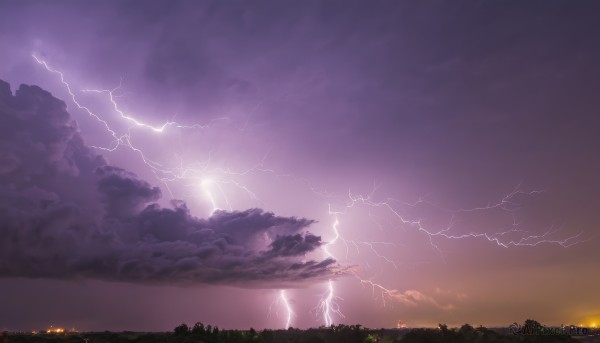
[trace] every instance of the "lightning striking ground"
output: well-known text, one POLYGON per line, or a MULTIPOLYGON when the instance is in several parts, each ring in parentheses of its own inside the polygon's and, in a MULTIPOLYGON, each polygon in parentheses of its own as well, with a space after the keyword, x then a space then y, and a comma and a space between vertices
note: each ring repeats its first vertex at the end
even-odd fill
MULTIPOLYGON (((338 300, 343 300, 335 295, 334 281, 330 279, 327 283, 327 289, 324 295, 319 302, 318 309, 322 312, 323 320, 326 326, 330 326, 334 324, 334 319, 333 321, 334 314, 343 318, 344 316, 337 301, 338 300)), ((328 214, 333 215, 334 221, 332 225, 332 229, 334 236, 331 241, 323 245, 322 249, 328 258, 334 258, 333 254, 329 251, 329 246, 336 244, 340 236, 338 228, 340 223, 337 215, 330 210, 328 214)))
POLYGON ((285 327, 286 329, 291 327, 291 323, 292 319, 293 311, 291 307, 288 299, 285 290, 280 290, 280 298, 286 310, 286 322, 285 327))

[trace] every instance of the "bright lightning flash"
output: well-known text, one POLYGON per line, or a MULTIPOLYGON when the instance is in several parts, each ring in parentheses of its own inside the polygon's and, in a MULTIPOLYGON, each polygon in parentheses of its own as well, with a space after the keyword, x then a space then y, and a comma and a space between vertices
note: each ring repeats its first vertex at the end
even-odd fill
POLYGON ((213 181, 209 179, 203 179, 201 183, 201 187, 206 197, 210 202, 212 207, 210 215, 211 214, 212 214, 218 210, 221 210, 217 207, 215 199, 210 189, 210 187, 213 183, 213 181))

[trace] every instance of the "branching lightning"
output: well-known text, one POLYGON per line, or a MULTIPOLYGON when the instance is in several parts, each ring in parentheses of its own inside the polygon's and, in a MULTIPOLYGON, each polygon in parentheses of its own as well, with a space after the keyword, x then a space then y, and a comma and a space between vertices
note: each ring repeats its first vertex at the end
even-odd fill
MULTIPOLYGON (((551 227, 542 234, 531 234, 525 230, 519 229, 519 224, 516 219, 515 212, 520 206, 517 196, 531 196, 545 192, 538 190, 524 192, 519 184, 515 189, 496 202, 481 207, 453 210, 446 209, 430 203, 421 198, 413 203, 404 203, 392 198, 382 201, 374 201, 373 197, 377 186, 368 195, 357 195, 348 190, 348 200, 342 210, 334 211, 329 204, 329 214, 335 218, 332 228, 334 238, 327 244, 323 245, 323 250, 328 257, 333 257, 330 251, 330 246, 340 241, 344 243, 348 255, 348 243, 352 244, 359 254, 361 246, 366 246, 377 257, 398 268, 398 264, 392 259, 379 252, 376 248, 377 245, 395 245, 391 242, 360 242, 345 239, 340 235, 339 226, 339 216, 346 214, 348 210, 360 204, 370 208, 382 208, 399 221, 400 227, 411 227, 426 235, 431 247, 437 251, 445 264, 444 255, 434 239, 441 238, 454 240, 465 239, 484 239, 495 244, 500 247, 505 248, 520 246, 535 246, 543 244, 554 244, 566 248, 585 241, 581 239, 582 232, 562 239, 550 238, 559 231, 551 227), (510 215, 512 219, 512 225, 495 233, 471 232, 464 234, 453 234, 454 220, 457 215, 490 210, 500 210, 510 215), (421 219, 412 219, 401 213, 399 206, 412 208, 425 204, 451 214, 449 223, 446 228, 438 229, 427 228, 421 219), (511 234, 520 234, 519 239, 504 239, 511 234)), ((353 276, 364 286, 370 286, 374 297, 377 298, 379 293, 384 306, 390 300, 414 306, 419 301, 425 301, 442 309, 452 309, 451 305, 444 306, 439 304, 432 298, 415 291, 409 291, 403 292, 386 287, 372 280, 362 278, 354 271, 353 276)), ((333 324, 332 313, 343 316, 339 310, 339 306, 331 300, 335 297, 333 281, 328 282, 328 291, 321 301, 319 308, 323 314, 324 323, 328 326, 333 324)), ((369 217, 374 218, 369 211, 369 217)))
POLYGON ((390 199, 380 202, 373 201, 372 197, 376 189, 376 186, 371 193, 366 196, 352 194, 349 190, 348 197, 350 200, 345 209, 351 208, 359 203, 372 207, 382 207, 388 210, 399 220, 401 224, 413 227, 427 235, 430 239, 431 245, 441 254, 439 247, 432 241, 433 237, 441 237, 449 239, 484 238, 502 247, 507 248, 511 246, 534 246, 542 244, 557 244, 564 247, 568 247, 581 242, 579 239, 582 233, 562 239, 550 239, 549 237, 558 231, 551 228, 542 235, 530 235, 527 231, 519 229, 513 213, 521 204, 514 198, 519 195, 530 196, 544 192, 537 190, 526 192, 521 189, 521 185, 518 185, 514 190, 495 203, 482 207, 478 207, 467 209, 452 210, 444 209, 443 210, 452 214, 449 225, 445 228, 438 230, 427 229, 420 219, 414 220, 402 215, 399 210, 394 207, 392 203, 399 203, 410 207, 414 207, 419 204, 424 203, 434 206, 436 206, 421 199, 416 202, 411 204, 401 203, 394 199, 390 199), (513 217, 513 223, 510 229, 497 232, 493 234, 472 232, 465 234, 449 234, 453 227, 454 216, 461 213, 466 213, 480 211, 488 211, 498 209, 508 213, 513 217), (502 237, 510 233, 520 233, 523 235, 517 240, 502 240, 502 237))
MULTIPOLYGON (((251 199, 258 200, 256 194, 247 187, 229 176, 242 176, 252 172, 258 171, 273 172, 270 170, 262 168, 262 162, 243 172, 236 172, 220 168, 209 169, 210 159, 202 163, 194 162, 187 166, 183 165, 183 160, 179 157, 180 162, 177 166, 169 168, 149 158, 143 150, 132 143, 130 128, 137 127, 158 134, 164 133, 167 128, 172 127, 178 129, 208 129, 217 121, 229 121, 229 118, 221 117, 213 119, 207 124, 184 125, 170 120, 159 126, 153 126, 125 113, 120 107, 116 99, 115 92, 122 88, 121 84, 114 89, 83 89, 82 93, 93 93, 106 95, 113 109, 123 121, 129 125, 126 133, 117 133, 116 129, 112 128, 108 121, 78 100, 71 84, 67 81, 64 73, 50 66, 48 62, 33 54, 34 60, 52 74, 56 74, 68 93, 72 101, 78 109, 82 110, 101 124, 104 129, 112 138, 112 142, 107 146, 91 146, 97 149, 109 152, 113 152, 122 146, 130 149, 139 155, 142 161, 166 187, 173 196, 168 183, 177 180, 191 179, 195 180, 202 179, 201 184, 204 193, 211 204, 214 213, 217 208, 212 190, 213 186, 221 190, 222 195, 225 195, 221 185, 226 184, 236 187, 245 192, 251 199), (226 176, 225 180, 220 179, 208 180, 205 176, 213 174, 226 176)), ((224 196, 225 201, 229 204, 228 198, 224 196)))

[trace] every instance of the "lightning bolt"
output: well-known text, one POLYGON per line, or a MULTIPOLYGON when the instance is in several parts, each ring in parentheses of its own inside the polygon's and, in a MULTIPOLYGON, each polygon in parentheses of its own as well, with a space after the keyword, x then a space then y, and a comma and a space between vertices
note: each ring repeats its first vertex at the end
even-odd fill
MULTIPOLYGON (((327 289, 317 308, 322 314, 323 320, 326 326, 330 326, 334 324, 334 319, 333 321, 334 314, 344 318, 344 316, 338 303, 336 300, 343 300, 335 295, 334 281, 330 279, 327 283, 327 289)), ((339 227, 340 223, 336 213, 331 211, 331 207, 329 207, 329 215, 334 217, 334 221, 332 225, 332 229, 334 236, 332 240, 321 247, 327 257, 335 259, 329 248, 330 246, 335 244, 340 238, 339 227)))
MULTIPOLYGON (((380 208, 385 210, 398 220, 401 227, 411 227, 422 233, 427 237, 432 248, 438 252, 443 262, 446 263, 443 253, 433 238, 441 238, 450 240, 479 239, 484 239, 500 247, 505 248, 520 246, 537 246, 543 244, 552 244, 567 248, 586 241, 581 238, 583 232, 560 239, 552 238, 559 230, 552 227, 541 234, 532 234, 525 230, 519 229, 519 224, 516 219, 515 212, 520 206, 517 196, 533 196, 544 192, 543 190, 523 191, 520 184, 498 201, 484 206, 454 210, 444 208, 428 202, 423 197, 412 203, 404 203, 392 198, 381 201, 375 201, 374 196, 377 186, 367 195, 357 195, 348 190, 348 200, 342 210, 334 211, 329 204, 329 214, 335 218, 332 228, 334 238, 328 243, 323 246, 323 250, 328 257, 333 257, 330 247, 340 241, 346 245, 346 255, 348 255, 348 243, 350 243, 360 252, 359 246, 366 246, 377 257, 398 268, 397 263, 377 250, 377 245, 395 245, 391 242, 360 242, 344 239, 340 234, 339 227, 340 223, 339 216, 346 214, 351 209, 360 205, 371 208, 380 208), (457 215, 494 210, 499 210, 510 215, 513 223, 507 228, 494 233, 478 232, 473 232, 458 234, 451 233, 454 227, 454 220, 457 215), (452 215, 447 227, 437 230, 426 227, 421 219, 412 219, 405 215, 400 207, 413 208, 420 205, 427 205, 452 215), (521 235, 516 239, 506 239, 511 234, 521 235)), ((419 292, 411 290, 403 292, 385 286, 372 280, 361 278, 356 272, 352 272, 355 278, 364 286, 370 286, 375 299, 378 292, 384 307, 389 299, 410 305, 414 305, 418 301, 426 301, 442 309, 452 309, 451 305, 440 305, 434 299, 419 292)), ((324 321, 327 327, 333 324, 333 314, 337 314, 343 317, 338 305, 334 300, 334 281, 328 280, 328 289, 318 308, 322 311, 324 321)), ((376 218, 369 212, 371 219, 376 218)), ((377 222, 378 227, 383 227, 377 222)))
POLYGON ((271 303, 269 310, 268 317, 270 317, 273 311, 273 307, 276 307, 275 315, 279 318, 279 311, 282 307, 285 312, 285 320, 284 329, 287 329, 291 327, 293 316, 294 318, 294 312, 288 298, 286 290, 282 289, 277 292, 277 295, 271 303))
MULTIPOLYGON (((91 146, 94 148, 110 152, 114 151, 120 146, 124 146, 129 148, 138 154, 142 160, 153 172, 157 172, 163 175, 169 175, 173 178, 180 178, 172 171, 167 169, 163 169, 160 163, 153 161, 146 156, 142 150, 132 144, 130 132, 126 133, 120 134, 109 125, 108 121, 104 119, 93 111, 88 107, 80 103, 77 98, 70 83, 66 79, 64 73, 50 66, 47 62, 36 55, 32 54, 33 59, 39 64, 43 66, 48 72, 58 75, 60 81, 67 91, 72 101, 78 109, 82 110, 102 125, 112 138, 111 144, 105 147, 97 146, 91 146)), ((110 95, 110 99, 116 110, 122 118, 140 127, 148 128, 157 133, 162 133, 167 126, 174 125, 183 129, 184 125, 168 122, 159 127, 154 127, 144 123, 130 116, 124 114, 118 107, 113 95, 113 91, 95 90, 85 90, 83 91, 101 93, 108 92, 110 95)), ((161 182, 169 178, 160 178, 161 182)), ((204 126, 196 126, 199 127, 206 127, 204 126)))
POLYGON ((286 310, 286 322, 285 327, 286 329, 291 327, 291 324, 293 312, 286 294, 285 290, 281 289, 283 290, 280 290, 280 298, 286 310))
POLYGON ((561 239, 550 239, 549 237, 559 231, 551 228, 542 235, 529 234, 524 230, 516 229, 519 225, 516 221, 514 213, 521 205, 515 198, 520 195, 531 196, 545 192, 542 190, 524 191, 519 184, 509 193, 497 202, 481 207, 453 210, 443 208, 425 201, 423 198, 414 203, 402 203, 392 198, 383 201, 377 202, 371 199, 377 188, 376 186, 369 195, 354 195, 350 190, 348 193, 349 203, 345 206, 348 209, 360 203, 370 207, 381 207, 387 210, 404 225, 415 228, 429 237, 431 245, 443 256, 442 252, 439 248, 433 241, 433 237, 442 237, 450 239, 483 238, 500 246, 506 248, 513 246, 536 246, 542 244, 557 244, 563 247, 569 247, 575 244, 583 242, 580 238, 583 232, 561 239), (489 211, 497 209, 510 214, 513 219, 513 222, 510 229, 497 232, 493 234, 473 232, 465 234, 452 234, 448 233, 453 229, 453 222, 456 215, 463 213, 468 213, 480 211, 489 211), (441 209, 444 211, 452 214, 449 225, 445 228, 437 231, 425 227, 420 219, 415 220, 408 218, 400 213, 400 210, 393 206, 394 202, 410 207, 414 207, 420 204, 427 204, 441 209), (511 233, 520 233, 521 237, 517 240, 504 240, 501 238, 511 233))
POLYGON ((200 181, 203 192, 209 200, 214 211, 218 209, 215 203, 214 187, 220 190, 230 209, 229 201, 221 185, 229 185, 244 191, 252 199, 259 200, 255 193, 246 186, 230 177, 235 176, 243 176, 253 172, 274 172, 262 167, 264 161, 242 172, 237 172, 220 168, 209 169, 211 153, 208 160, 202 163, 194 162, 185 167, 182 158, 176 155, 180 162, 178 166, 168 168, 162 164, 149 158, 143 150, 132 143, 131 128, 135 127, 147 130, 153 133, 160 134, 164 133, 166 129, 170 127, 178 129, 208 129, 215 123, 221 121, 232 121, 226 117, 221 117, 213 119, 207 124, 184 125, 170 120, 159 126, 154 126, 144 122, 125 112, 121 109, 116 99, 116 92, 122 87, 121 83, 113 89, 83 89, 82 93, 94 93, 106 96, 113 109, 123 121, 129 125, 126 133, 118 133, 116 129, 112 128, 107 120, 79 101, 72 86, 67 80, 63 72, 53 67, 46 61, 35 54, 32 54, 33 59, 47 71, 58 76, 61 83, 65 88, 73 104, 101 124, 104 129, 112 139, 111 143, 107 146, 98 146, 92 145, 92 147, 103 151, 112 152, 123 146, 130 149, 139 155, 142 161, 154 174, 159 181, 165 185, 169 193, 173 196, 168 183, 176 180, 191 179, 205 179, 206 175, 215 174, 227 176, 225 180, 220 179, 200 181))

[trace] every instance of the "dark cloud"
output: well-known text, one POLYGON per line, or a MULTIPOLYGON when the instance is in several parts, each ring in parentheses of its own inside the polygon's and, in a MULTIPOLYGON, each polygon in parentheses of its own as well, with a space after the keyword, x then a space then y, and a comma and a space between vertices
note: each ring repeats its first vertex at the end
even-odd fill
POLYGON ((101 176, 98 185, 98 191, 102 194, 107 213, 107 216, 121 218, 133 215, 139 211, 141 207, 160 198, 161 194, 159 187, 153 187, 148 183, 142 180, 138 179, 136 175, 117 167, 109 166, 104 166, 97 169, 96 173, 101 176))
POLYGON ((283 256, 296 256, 305 254, 313 250, 321 245, 321 241, 320 237, 309 234, 304 235, 296 234, 297 235, 279 236, 271 243, 271 249, 268 253, 283 256))
POLYGON ((0 82, 0 239, 0 277, 90 278, 141 283, 170 283, 174 284, 219 283, 260 287, 283 283, 296 284, 311 280, 329 278, 343 273, 344 269, 331 259, 316 261, 306 257, 323 243, 320 238, 305 231, 315 221, 294 217, 283 217, 258 209, 231 212, 219 211, 207 219, 194 217, 182 201, 174 201, 171 208, 162 207, 155 203, 161 196, 160 190, 127 171, 107 164, 105 160, 85 145, 63 102, 38 87, 22 85, 13 96, 7 83, 0 82))

